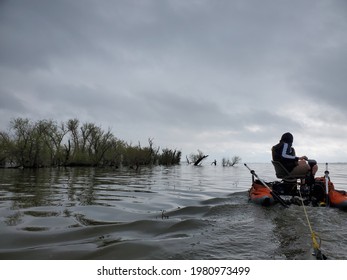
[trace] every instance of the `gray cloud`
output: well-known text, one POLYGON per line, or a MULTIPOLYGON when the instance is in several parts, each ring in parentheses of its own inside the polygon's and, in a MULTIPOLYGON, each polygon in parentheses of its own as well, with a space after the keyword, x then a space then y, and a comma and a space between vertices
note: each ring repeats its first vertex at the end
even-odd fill
MULTIPOLYGON (((347 41, 347 6, 345 1, 309 1, 246 0, 241 1, 211 0, 196 1, 164 0, 71 1, 14 0, 0 2, 0 69, 0 126, 4 127, 11 118, 21 116, 65 120, 74 117, 111 127, 121 139, 144 142, 151 136, 162 145, 182 148, 185 155, 199 148, 210 154, 222 155, 236 152, 245 160, 268 161, 270 156, 268 147, 278 140, 282 133, 288 131, 295 133, 298 146, 315 154, 314 144, 306 145, 310 135, 321 145, 334 142, 345 150, 346 115, 345 108, 347 41), (324 129, 324 136, 320 133, 324 129)), ((341 160, 347 156, 344 152, 337 154, 333 148, 325 148, 320 152, 333 160, 341 160)))
POLYGON ((23 110, 24 110, 24 106, 22 100, 19 99, 12 93, 4 91, 1 91, 0 94, 0 110, 5 110, 17 112, 23 110))

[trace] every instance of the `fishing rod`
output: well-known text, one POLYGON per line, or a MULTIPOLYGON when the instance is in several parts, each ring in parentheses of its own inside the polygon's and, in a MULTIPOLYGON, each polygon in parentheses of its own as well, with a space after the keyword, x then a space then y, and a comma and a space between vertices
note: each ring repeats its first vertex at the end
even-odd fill
POLYGON ((254 170, 250 169, 246 163, 244 163, 244 166, 249 169, 250 173, 258 179, 264 186, 270 190, 270 194, 279 202, 286 208, 288 208, 289 207, 283 199, 277 194, 266 184, 264 180, 263 180, 256 174, 254 170))

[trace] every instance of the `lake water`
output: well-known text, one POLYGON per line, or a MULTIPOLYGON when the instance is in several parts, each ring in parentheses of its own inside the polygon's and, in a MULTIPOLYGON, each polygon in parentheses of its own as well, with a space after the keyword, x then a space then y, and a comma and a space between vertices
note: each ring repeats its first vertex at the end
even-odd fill
MULTIPOLYGON (((200 167, 183 165, 167 167, 142 168, 138 171, 125 169, 121 170, 89 168, 58 168, 54 169, 24 170, 0 169, 0 259, 215 259, 264 260, 281 259, 311 259, 312 245, 310 233, 302 207, 293 205, 286 209, 279 205, 265 208, 249 202, 247 192, 251 185, 251 174, 242 164, 232 167, 212 166, 206 163, 200 167)), ((332 208, 319 208, 307 207, 308 215, 313 229, 322 240, 321 251, 331 259, 347 259, 347 212, 332 208)), ((337 189, 347 190, 347 164, 329 164, 330 176, 337 189)), ((248 164, 261 177, 267 181, 276 180, 272 164, 248 164)), ((324 174, 325 164, 320 164, 319 176, 324 174)))

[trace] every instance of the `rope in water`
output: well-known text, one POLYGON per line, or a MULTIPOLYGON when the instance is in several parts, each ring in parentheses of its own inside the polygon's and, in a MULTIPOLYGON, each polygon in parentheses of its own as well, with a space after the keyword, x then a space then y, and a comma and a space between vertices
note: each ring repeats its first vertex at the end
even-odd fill
POLYGON ((304 203, 301 193, 300 189, 299 188, 299 192, 303 209, 304 209, 304 211, 308 225, 311 235, 313 246, 314 252, 315 250, 315 255, 317 259, 326 259, 326 257, 325 255, 321 253, 320 248, 321 244, 321 240, 319 236, 313 231, 304 203), (319 238, 319 242, 318 244, 317 237, 319 238))

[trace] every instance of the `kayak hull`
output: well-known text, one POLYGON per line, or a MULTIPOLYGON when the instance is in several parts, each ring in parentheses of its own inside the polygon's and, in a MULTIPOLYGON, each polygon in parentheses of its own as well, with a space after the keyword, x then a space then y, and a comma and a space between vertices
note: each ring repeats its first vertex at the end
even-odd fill
POLYGON ((338 208, 343 210, 347 210, 347 195, 345 191, 344 191, 333 190, 329 191, 329 202, 331 207, 333 207, 338 208))
MULTIPOLYGON (((328 188, 329 206, 331 207, 338 208, 343 210, 347 210, 347 195, 346 191, 340 190, 336 190, 333 183, 329 179, 328 184, 328 188)), ((319 178, 315 178, 316 183, 324 184, 325 189, 326 187, 325 177, 317 177, 319 178)))

